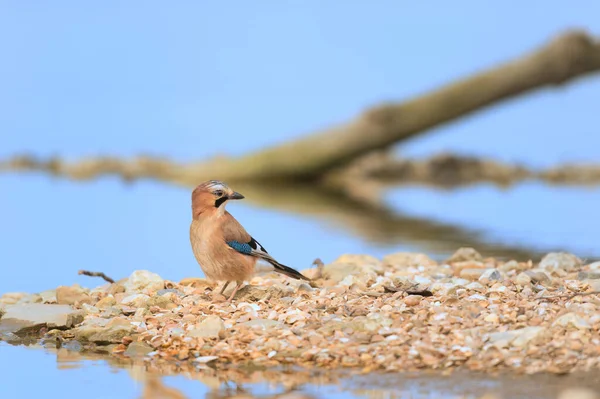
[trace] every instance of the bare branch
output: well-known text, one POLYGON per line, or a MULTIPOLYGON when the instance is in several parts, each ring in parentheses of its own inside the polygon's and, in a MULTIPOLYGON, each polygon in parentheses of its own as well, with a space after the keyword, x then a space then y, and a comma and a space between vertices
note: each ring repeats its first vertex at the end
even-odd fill
POLYGON ((77 273, 80 275, 84 275, 92 277, 100 277, 106 281, 114 285, 115 281, 115 280, 107 276, 102 272, 94 272, 83 270, 81 270, 77 273))
POLYGON ((91 178, 103 174, 117 174, 127 179, 150 177, 190 185, 203 180, 215 178, 232 182, 260 180, 303 181, 320 180, 330 172, 345 166, 365 155, 423 133, 432 128, 508 99, 542 88, 559 85, 600 70, 600 43, 583 32, 574 31, 565 33, 531 54, 445 86, 416 98, 404 102, 379 105, 365 112, 352 121, 308 136, 295 141, 237 158, 220 158, 184 165, 168 161, 142 157, 131 160, 123 160, 107 157, 85 160, 71 165, 55 160, 41 163, 33 158, 22 158, 0 167, 45 169, 77 179, 91 178))

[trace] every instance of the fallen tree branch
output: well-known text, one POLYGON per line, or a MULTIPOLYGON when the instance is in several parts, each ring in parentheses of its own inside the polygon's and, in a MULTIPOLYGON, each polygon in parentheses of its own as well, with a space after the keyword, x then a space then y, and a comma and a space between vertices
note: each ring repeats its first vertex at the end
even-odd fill
MULTIPOLYGON (((535 180, 557 185, 600 185, 600 164, 582 165, 565 164, 542 170, 535 170, 521 165, 505 163, 476 157, 451 154, 439 154, 427 159, 401 159, 377 152, 369 155, 351 165, 339 173, 335 178, 338 188, 346 191, 353 189, 351 181, 358 182, 366 191, 373 192, 373 187, 364 184, 370 182, 382 188, 388 185, 420 184, 447 188, 451 188, 484 182, 505 186, 528 180, 535 180)), ((26 155, 18 155, 0 163, 0 172, 29 171, 39 171, 76 180, 85 180, 108 174, 118 175, 127 181, 145 178, 154 178, 172 183, 177 183, 191 187, 200 180, 188 182, 176 173, 182 167, 162 159, 141 158, 132 163, 109 158, 98 158, 73 164, 67 164, 57 158, 45 161, 26 155)))
POLYGON ((114 285, 115 281, 115 280, 107 276, 102 272, 94 272, 83 270, 79 270, 78 274, 93 277, 100 277, 106 281, 114 285))
POLYGON ((430 158, 424 159, 402 159, 386 157, 375 157, 359 165, 357 172, 351 174, 352 178, 361 180, 368 179, 387 184, 420 184, 450 188, 484 182, 496 184, 500 186, 506 186, 528 180, 542 181, 550 184, 571 185, 600 185, 600 165, 560 165, 544 170, 535 170, 522 165, 505 163, 476 157, 451 154, 439 154, 430 158))
MULTIPOLYGON (((142 157, 131 160, 102 157, 69 164, 54 160, 44 167, 57 173, 76 178, 91 178, 103 174, 116 174, 128 179, 150 177, 191 185, 203 180, 219 179, 231 182, 265 180, 297 181, 320 180, 329 173, 347 165, 365 155, 418 135, 442 124, 467 115, 496 103, 545 87, 559 85, 600 70, 600 43, 584 32, 572 31, 563 34, 531 54, 445 86, 416 98, 404 102, 383 104, 368 110, 352 121, 291 142, 237 158, 222 157, 202 162, 183 165, 165 160, 142 157)), ((42 165, 29 165, 38 169, 42 165)))

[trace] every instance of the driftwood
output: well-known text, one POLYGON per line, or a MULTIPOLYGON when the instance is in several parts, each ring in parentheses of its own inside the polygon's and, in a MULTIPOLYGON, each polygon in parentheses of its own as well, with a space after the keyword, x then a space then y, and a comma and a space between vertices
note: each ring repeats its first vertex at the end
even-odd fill
MULTIPOLYGON (((571 31, 559 36, 531 54, 445 86, 416 98, 399 103, 389 103, 373 107, 348 123, 325 130, 291 142, 237 158, 221 158, 183 165, 168 160, 143 157, 132 160, 103 157, 67 164, 57 159, 46 162, 44 167, 58 174, 76 178, 90 178, 104 174, 116 174, 128 179, 148 177, 191 185, 207 179, 221 179, 232 183, 273 180, 287 183, 313 181, 346 185, 348 180, 336 178, 340 169, 375 151, 382 150, 402 141, 424 133, 430 129, 508 99, 539 89, 563 84, 574 79, 583 77, 600 70, 600 43, 583 32, 571 31)), ((5 170, 20 163, 19 158, 3 164, 5 170)))

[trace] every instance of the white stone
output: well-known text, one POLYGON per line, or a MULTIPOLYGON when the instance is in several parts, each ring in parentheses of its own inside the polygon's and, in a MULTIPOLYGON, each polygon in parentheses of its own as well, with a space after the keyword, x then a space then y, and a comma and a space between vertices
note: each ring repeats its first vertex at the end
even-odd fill
POLYGON ((124 285, 127 293, 138 293, 146 290, 151 292, 155 292, 159 290, 164 289, 164 281, 158 274, 145 270, 135 270, 130 276, 127 280, 124 285))

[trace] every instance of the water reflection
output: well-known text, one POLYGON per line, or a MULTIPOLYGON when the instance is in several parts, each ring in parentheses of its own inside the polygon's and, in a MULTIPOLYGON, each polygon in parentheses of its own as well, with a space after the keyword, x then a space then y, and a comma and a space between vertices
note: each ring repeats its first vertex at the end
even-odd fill
MULTIPOLYGON (((191 399, 196 398, 221 399, 294 399, 357 398, 380 399, 410 398, 415 399, 446 398, 517 398, 522 397, 544 399, 556 398, 558 393, 570 387, 587 388, 597 392, 600 388, 600 377, 596 374, 577 374, 560 377, 545 374, 529 376, 505 375, 485 375, 458 371, 448 374, 439 371, 414 373, 375 373, 363 374, 359 371, 321 370, 309 370, 297 368, 259 369, 249 367, 219 370, 186 362, 177 363, 158 360, 152 363, 122 357, 118 358, 103 354, 81 353, 64 349, 43 349, 34 345, 25 353, 28 361, 37 360, 34 364, 44 367, 45 359, 55 358, 57 374, 45 368, 38 380, 39 390, 47 397, 79 397, 83 391, 87 398, 191 399), (91 389, 91 381, 102 384, 102 389, 91 389), (86 378, 73 378, 81 374, 86 378), (116 384, 115 378, 122 379, 116 384)), ((32 373, 37 367, 16 367, 2 369, 3 382, 0 386, 1 397, 25 397, 14 394, 23 391, 21 376, 32 373)), ((3 359, 7 352, 12 348, 0 343, 0 355, 3 359)), ((16 366, 19 362, 19 357, 13 357, 16 366)))

